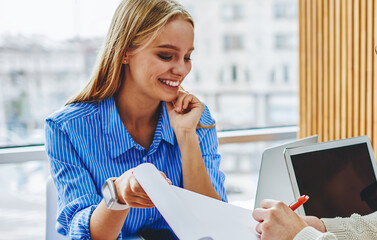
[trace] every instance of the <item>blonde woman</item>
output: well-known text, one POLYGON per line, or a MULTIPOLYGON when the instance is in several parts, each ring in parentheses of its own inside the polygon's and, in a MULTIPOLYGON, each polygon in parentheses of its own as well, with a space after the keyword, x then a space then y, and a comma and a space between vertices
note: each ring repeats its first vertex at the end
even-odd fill
POLYGON ((214 121, 207 108, 194 96, 182 90, 181 85, 184 79, 191 69, 190 55, 194 49, 194 23, 188 12, 175 0, 126 0, 121 2, 116 11, 93 73, 87 86, 62 109, 50 116, 46 121, 46 148, 49 158, 52 176, 59 193, 58 210, 58 232, 73 239, 121 239, 145 229, 168 229, 168 226, 132 174, 132 169, 144 162, 153 163, 166 177, 167 181, 173 184, 219 200, 227 201, 224 186, 224 174, 219 170, 220 158, 214 121))

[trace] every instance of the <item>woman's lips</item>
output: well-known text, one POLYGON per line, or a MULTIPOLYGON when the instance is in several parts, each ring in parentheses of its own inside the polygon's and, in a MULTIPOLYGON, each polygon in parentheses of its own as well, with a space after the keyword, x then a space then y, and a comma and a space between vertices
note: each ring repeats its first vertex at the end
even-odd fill
POLYGON ((159 78, 158 80, 164 84, 169 86, 172 87, 176 87, 180 85, 180 81, 174 80, 165 79, 159 78))

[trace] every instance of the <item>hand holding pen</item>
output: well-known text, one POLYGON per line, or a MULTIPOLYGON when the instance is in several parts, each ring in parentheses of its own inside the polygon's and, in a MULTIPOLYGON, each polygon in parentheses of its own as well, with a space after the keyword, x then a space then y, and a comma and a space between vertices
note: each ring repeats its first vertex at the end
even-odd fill
POLYGON ((301 206, 307 201, 308 201, 309 197, 308 195, 303 195, 296 201, 298 202, 293 203, 290 205, 288 206, 290 207, 292 211, 294 211, 301 206))
POLYGON ((287 239, 293 239, 296 235, 299 232, 308 225, 301 219, 302 218, 293 211, 296 209, 307 201, 309 197, 305 195, 300 197, 297 201, 289 206, 280 201, 266 199, 261 202, 261 208, 258 208, 253 211, 253 218, 258 222, 256 226, 256 232, 260 235, 262 239, 280 239, 278 240, 287 239))

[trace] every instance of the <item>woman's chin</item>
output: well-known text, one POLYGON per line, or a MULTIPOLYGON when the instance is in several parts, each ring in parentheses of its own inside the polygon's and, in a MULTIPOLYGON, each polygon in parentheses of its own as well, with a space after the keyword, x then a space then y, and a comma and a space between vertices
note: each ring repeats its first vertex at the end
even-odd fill
POLYGON ((161 99, 162 101, 169 102, 175 102, 177 98, 178 94, 178 90, 175 94, 169 93, 171 94, 165 94, 161 99))
POLYGON ((167 102, 175 102, 177 98, 178 97, 172 97, 168 98, 170 97, 166 97, 162 99, 162 101, 167 102))

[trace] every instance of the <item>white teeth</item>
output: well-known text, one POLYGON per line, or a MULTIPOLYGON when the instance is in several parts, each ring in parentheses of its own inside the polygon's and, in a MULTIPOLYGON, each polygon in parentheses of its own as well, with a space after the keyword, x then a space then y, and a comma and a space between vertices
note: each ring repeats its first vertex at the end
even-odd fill
POLYGON ((159 79, 160 81, 169 86, 175 87, 179 85, 180 82, 178 81, 172 81, 161 79, 159 79))

